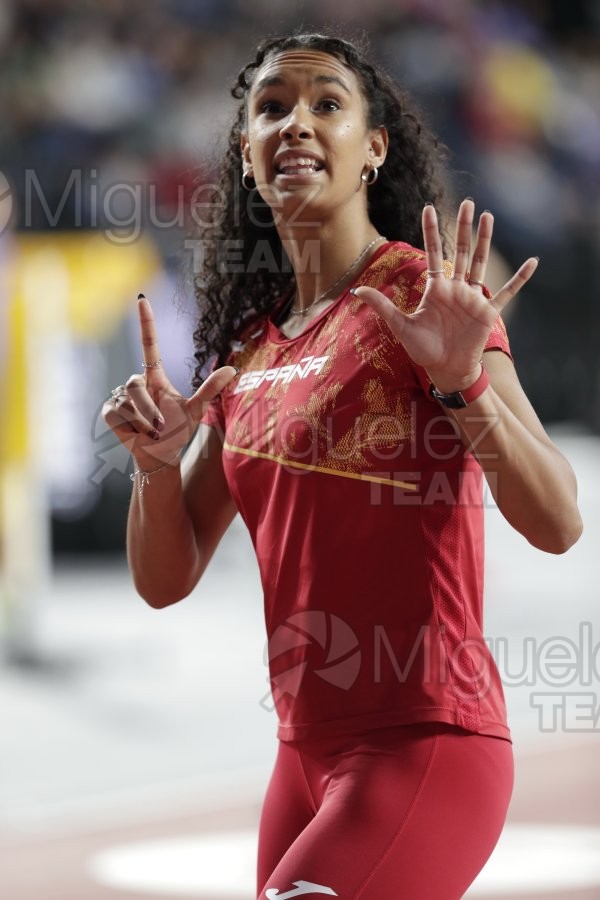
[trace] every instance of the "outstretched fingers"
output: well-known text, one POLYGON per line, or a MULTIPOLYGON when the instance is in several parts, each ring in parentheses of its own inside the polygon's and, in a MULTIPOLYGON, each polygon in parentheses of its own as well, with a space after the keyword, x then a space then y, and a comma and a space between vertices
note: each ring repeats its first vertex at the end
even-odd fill
POLYGON ((499 314, 503 309, 512 298, 516 295, 532 276, 537 268, 539 261, 535 256, 525 261, 517 271, 501 289, 492 298, 491 303, 499 314))

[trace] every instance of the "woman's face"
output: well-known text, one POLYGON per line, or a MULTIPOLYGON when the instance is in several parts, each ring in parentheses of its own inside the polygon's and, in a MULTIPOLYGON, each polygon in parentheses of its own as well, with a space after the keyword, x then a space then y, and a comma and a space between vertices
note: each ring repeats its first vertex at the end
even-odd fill
POLYGON ((299 221, 314 220, 316 211, 324 215, 347 204, 356 204, 366 209, 366 187, 360 176, 368 167, 382 165, 387 145, 387 134, 384 127, 368 130, 366 120, 366 104, 355 73, 334 56, 319 51, 290 50, 268 58, 256 73, 247 100, 247 130, 242 134, 241 145, 244 169, 250 171, 264 200, 273 208, 281 209, 284 220, 291 222, 289 214, 295 210, 299 221))

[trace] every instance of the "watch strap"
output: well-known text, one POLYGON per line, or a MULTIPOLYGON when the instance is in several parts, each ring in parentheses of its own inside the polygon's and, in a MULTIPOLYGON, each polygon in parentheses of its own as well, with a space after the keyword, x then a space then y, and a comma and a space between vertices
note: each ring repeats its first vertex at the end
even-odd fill
POLYGON ((440 392, 432 383, 430 387, 430 395, 440 403, 448 408, 464 408, 480 396, 489 384, 489 375, 481 362, 481 373, 474 383, 462 391, 447 393, 440 392))

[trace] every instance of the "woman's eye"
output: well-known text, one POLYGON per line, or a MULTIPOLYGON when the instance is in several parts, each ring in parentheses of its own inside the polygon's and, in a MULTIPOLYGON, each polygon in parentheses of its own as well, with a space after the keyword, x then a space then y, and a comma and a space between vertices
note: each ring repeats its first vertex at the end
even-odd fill
POLYGON ((330 99, 325 99, 320 102, 319 106, 327 107, 328 111, 331 111, 340 109, 340 105, 336 100, 330 99))
POLYGON ((260 107, 260 112, 263 113, 270 114, 281 110, 281 104, 275 101, 267 101, 262 103, 260 107))

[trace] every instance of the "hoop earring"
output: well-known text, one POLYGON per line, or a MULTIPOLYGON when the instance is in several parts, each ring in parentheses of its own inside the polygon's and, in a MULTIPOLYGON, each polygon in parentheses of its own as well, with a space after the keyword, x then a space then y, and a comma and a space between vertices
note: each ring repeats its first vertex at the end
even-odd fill
POLYGON ((372 167, 368 172, 366 176, 364 172, 361 175, 361 180, 369 186, 374 184, 378 178, 378 167, 372 167), (374 177, 370 178, 372 174, 374 177))
POLYGON ((252 178, 253 176, 249 173, 251 172, 243 172, 241 180, 243 186, 245 190, 249 191, 253 190, 256 185, 255 184, 252 186, 248 186, 246 180, 248 177, 252 178))

